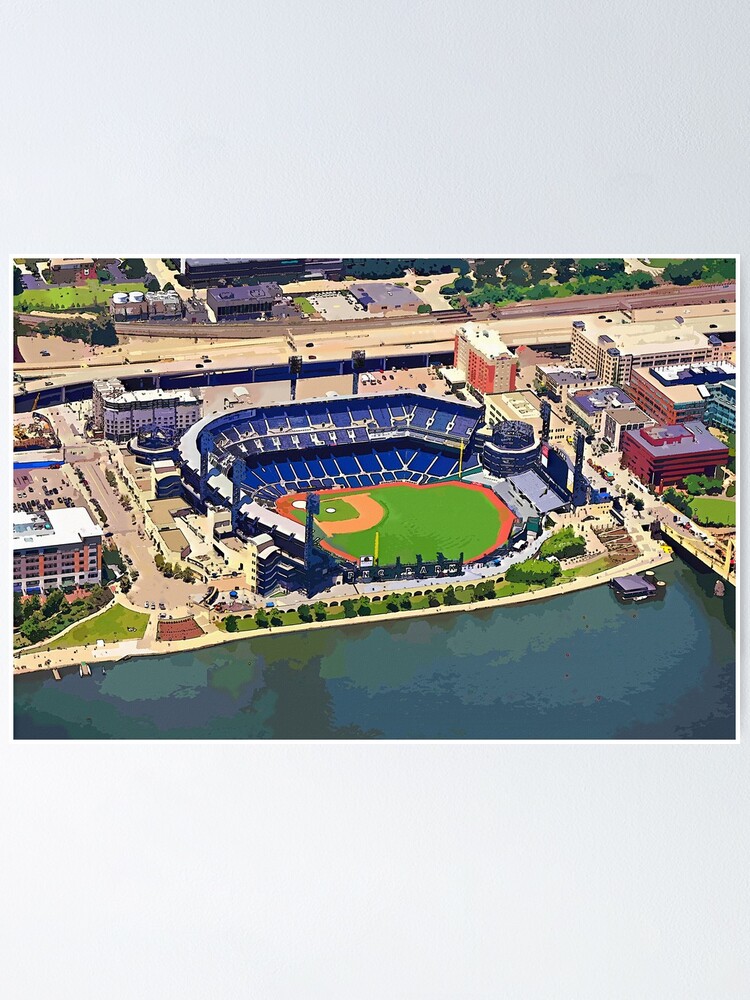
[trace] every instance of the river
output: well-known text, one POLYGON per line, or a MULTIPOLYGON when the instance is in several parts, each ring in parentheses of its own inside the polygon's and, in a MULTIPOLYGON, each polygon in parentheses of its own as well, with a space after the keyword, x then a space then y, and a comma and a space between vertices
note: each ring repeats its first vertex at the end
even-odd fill
POLYGON ((733 739, 735 734, 735 591, 729 586, 724 598, 713 597, 714 576, 677 559, 657 574, 668 583, 665 601, 621 606, 605 585, 524 605, 334 629, 256 637, 195 652, 142 657, 93 669, 91 679, 70 672, 58 683, 49 676, 21 676, 14 681, 14 722, 16 739, 362 739, 733 739))

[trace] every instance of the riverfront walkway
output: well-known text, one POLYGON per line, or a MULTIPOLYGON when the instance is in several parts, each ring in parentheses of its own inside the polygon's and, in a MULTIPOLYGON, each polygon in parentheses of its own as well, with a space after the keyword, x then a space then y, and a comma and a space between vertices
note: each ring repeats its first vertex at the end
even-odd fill
MULTIPOLYGON (((142 656, 202 649, 223 643, 276 632, 283 633, 313 629, 342 627, 440 614, 469 613, 476 609, 499 608, 508 605, 552 599, 557 596, 601 585, 616 576, 641 572, 669 563, 672 557, 657 543, 653 542, 637 558, 596 574, 566 581, 556 586, 467 605, 449 606, 381 614, 374 618, 358 618, 285 626, 273 630, 227 633, 210 622, 208 612, 202 610, 194 615, 199 625, 205 629, 204 634, 184 641, 157 641, 156 636, 157 618, 151 618, 144 639, 39 652, 14 652, 14 675, 78 666, 81 661, 106 663, 119 661, 135 655, 142 656)), ((125 604, 129 604, 119 594, 118 599, 125 604)))

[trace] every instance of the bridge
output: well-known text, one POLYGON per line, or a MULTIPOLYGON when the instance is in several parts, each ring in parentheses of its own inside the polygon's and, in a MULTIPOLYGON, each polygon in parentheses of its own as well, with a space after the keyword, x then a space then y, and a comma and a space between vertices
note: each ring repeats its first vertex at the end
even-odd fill
POLYGON ((660 523, 662 535, 669 539, 671 543, 687 552, 709 569, 715 572, 727 582, 736 587, 736 569, 733 564, 736 551, 736 537, 733 531, 722 535, 716 534, 716 548, 709 547, 696 537, 682 533, 677 526, 666 521, 660 523))

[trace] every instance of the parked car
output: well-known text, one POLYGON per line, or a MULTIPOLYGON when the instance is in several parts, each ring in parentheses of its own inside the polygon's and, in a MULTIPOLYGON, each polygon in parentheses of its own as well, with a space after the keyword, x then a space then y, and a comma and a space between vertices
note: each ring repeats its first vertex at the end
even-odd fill
POLYGON ((201 363, 198 363, 195 365, 196 369, 201 369, 205 366, 201 363))
POLYGON ((316 356, 311 354, 311 355, 308 356, 308 360, 315 360, 317 359, 316 356))
POLYGON ((310 348, 314 347, 314 343, 312 342, 310 342, 305 345, 307 347, 305 348, 310 348))

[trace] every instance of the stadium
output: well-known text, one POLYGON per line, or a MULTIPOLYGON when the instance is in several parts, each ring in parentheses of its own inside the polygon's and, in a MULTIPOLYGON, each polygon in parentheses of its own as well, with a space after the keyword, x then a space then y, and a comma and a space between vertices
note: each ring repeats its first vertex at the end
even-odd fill
POLYGON ((465 563, 497 559, 525 539, 528 531, 541 533, 539 513, 568 506, 572 495, 545 475, 546 460, 529 424, 482 427, 483 410, 473 404, 400 390, 375 397, 349 396, 250 407, 204 418, 186 431, 177 447, 184 491, 192 506, 203 512, 229 510, 225 533, 256 552, 258 592, 269 593, 277 587, 306 590, 310 596, 335 583, 461 575, 465 563), (544 501, 517 503, 513 479, 530 482, 544 501))

